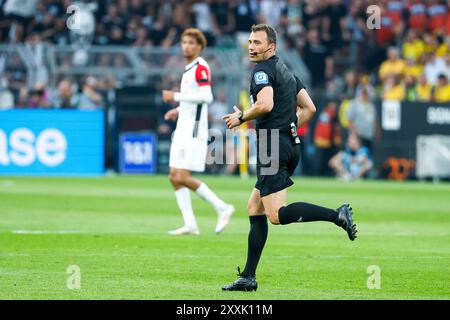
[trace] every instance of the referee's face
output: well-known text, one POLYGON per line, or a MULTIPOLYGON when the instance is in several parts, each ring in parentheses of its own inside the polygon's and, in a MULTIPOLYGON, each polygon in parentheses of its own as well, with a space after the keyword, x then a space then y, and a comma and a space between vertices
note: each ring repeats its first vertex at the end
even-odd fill
POLYGON ((249 48, 248 46, 249 54, 249 60, 253 62, 257 62, 261 61, 266 60, 271 53, 271 47, 268 42, 266 32, 262 31, 251 32, 249 39, 249 48))

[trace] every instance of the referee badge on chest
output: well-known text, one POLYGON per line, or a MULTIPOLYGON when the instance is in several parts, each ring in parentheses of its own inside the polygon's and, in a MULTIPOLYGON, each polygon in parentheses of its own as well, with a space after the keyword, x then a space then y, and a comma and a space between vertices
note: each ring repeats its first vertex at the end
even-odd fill
POLYGON ((269 83, 268 79, 268 75, 264 72, 263 71, 259 71, 254 74, 254 80, 256 85, 264 84, 268 84, 269 83))

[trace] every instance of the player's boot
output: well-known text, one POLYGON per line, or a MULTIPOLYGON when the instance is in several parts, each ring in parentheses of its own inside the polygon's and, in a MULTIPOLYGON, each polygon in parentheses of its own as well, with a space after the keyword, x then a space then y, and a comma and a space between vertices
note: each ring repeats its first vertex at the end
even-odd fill
POLYGON ((256 291, 258 286, 257 282, 255 277, 244 277, 241 273, 239 267, 238 268, 238 274, 239 278, 230 284, 222 287, 223 292, 224 291, 256 291))
POLYGON ((336 223, 336 224, 344 229, 347 233, 350 240, 352 241, 356 239, 356 232, 357 234, 356 226, 357 225, 353 223, 352 213, 353 215, 352 209, 349 204, 344 204, 335 210, 338 212, 338 219, 336 223))
POLYGON ((168 234, 171 235, 199 235, 200 233, 198 229, 199 228, 195 228, 184 226, 177 229, 169 231, 168 234))
POLYGON ((229 204, 227 204, 225 208, 222 210, 218 212, 218 219, 217 224, 215 230, 216 233, 219 233, 223 231, 228 224, 232 215, 235 211, 235 209, 233 205, 229 204))

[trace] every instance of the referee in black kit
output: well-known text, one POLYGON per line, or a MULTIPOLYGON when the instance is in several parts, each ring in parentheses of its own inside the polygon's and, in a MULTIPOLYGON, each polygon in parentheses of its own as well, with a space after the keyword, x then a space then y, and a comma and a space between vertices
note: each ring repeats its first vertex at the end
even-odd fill
POLYGON ((256 63, 252 73, 250 91, 252 107, 243 113, 235 105, 234 112, 223 117, 229 129, 236 127, 248 120, 256 119, 257 145, 257 181, 248 201, 248 211, 250 222, 250 229, 248 239, 248 252, 246 264, 242 274, 238 266, 238 279, 232 283, 221 288, 227 291, 252 291, 257 289, 256 274, 256 269, 265 244, 268 232, 267 216, 272 224, 283 225, 296 222, 325 221, 332 222, 346 231, 350 240, 354 240, 356 236, 356 225, 353 224, 351 207, 346 203, 335 210, 303 202, 297 202, 286 205, 287 188, 294 183, 290 178, 299 161, 300 143, 297 133, 297 126, 301 126, 311 120, 316 110, 314 105, 303 84, 279 59, 275 54, 276 48, 276 32, 274 28, 265 24, 253 25, 249 40, 249 60, 256 63), (264 152, 269 156, 270 161, 263 160, 264 152))

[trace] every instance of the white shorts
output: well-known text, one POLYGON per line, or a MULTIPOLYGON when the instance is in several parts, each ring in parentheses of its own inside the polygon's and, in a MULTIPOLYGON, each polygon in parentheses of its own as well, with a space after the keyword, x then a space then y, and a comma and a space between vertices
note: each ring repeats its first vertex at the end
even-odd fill
POLYGON ((182 139, 174 137, 171 144, 170 153, 169 168, 185 169, 191 171, 200 172, 204 172, 205 168, 207 152, 207 140, 203 139, 195 138, 184 138, 182 139))

